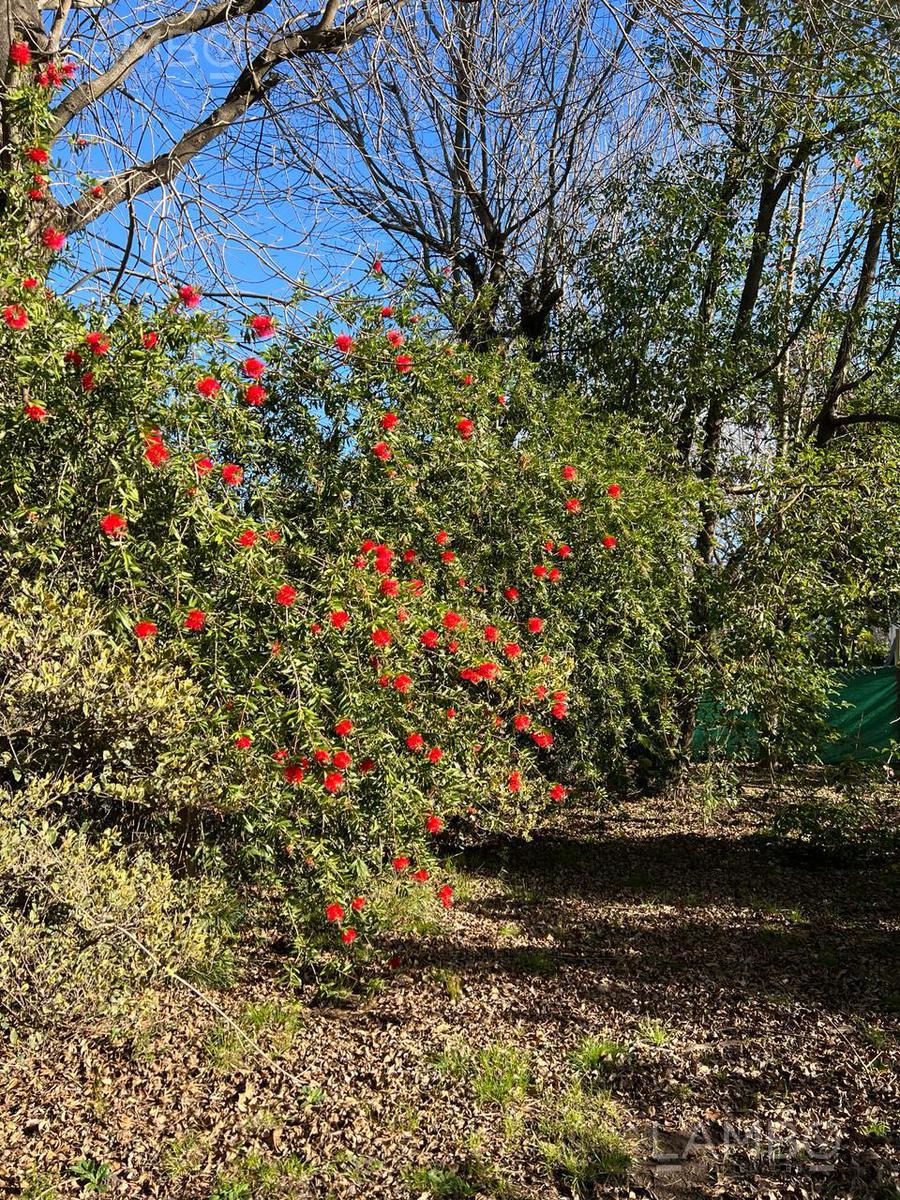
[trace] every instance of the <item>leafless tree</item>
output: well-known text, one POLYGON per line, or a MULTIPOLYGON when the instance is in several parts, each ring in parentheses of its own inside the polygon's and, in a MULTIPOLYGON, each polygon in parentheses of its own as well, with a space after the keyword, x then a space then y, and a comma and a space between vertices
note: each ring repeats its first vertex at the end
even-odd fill
POLYGON ((374 62, 370 46, 360 46, 326 70, 322 64, 291 78, 277 116, 290 165, 318 186, 326 204, 357 217, 356 229, 380 229, 386 257, 425 268, 461 332, 477 339, 508 330, 540 341, 559 302, 597 178, 618 169, 635 147, 652 137, 661 120, 651 113, 652 85, 635 51, 637 10, 622 13, 596 0, 438 0, 396 11, 374 62))
MULTIPOLYGON (((253 230, 241 222, 252 201, 265 200, 265 170, 271 163, 271 146, 265 132, 273 96, 289 67, 300 78, 317 58, 336 59, 367 35, 376 36, 403 0, 327 0, 319 11, 308 11, 272 0, 196 0, 184 7, 158 3, 121 7, 98 0, 0 0, 0 166, 8 167, 16 154, 15 89, 22 76, 8 56, 13 40, 27 43, 35 71, 67 58, 78 69, 73 86, 61 88, 46 135, 63 186, 35 208, 35 220, 73 234, 91 225, 101 248, 97 269, 107 276, 106 287, 130 274, 165 273, 167 229, 177 226, 176 246, 183 249, 185 235, 194 240, 201 255, 215 241, 236 244, 253 238, 253 230), (214 158, 205 152, 214 145, 219 152, 214 158)), ((210 271, 222 271, 221 255, 209 261, 210 271)))

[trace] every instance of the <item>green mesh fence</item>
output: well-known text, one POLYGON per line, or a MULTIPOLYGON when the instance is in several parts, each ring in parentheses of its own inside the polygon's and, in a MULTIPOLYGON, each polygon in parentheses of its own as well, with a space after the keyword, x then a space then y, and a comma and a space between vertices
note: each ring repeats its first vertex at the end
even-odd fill
MULTIPOLYGON (((816 748, 817 757, 826 764, 847 761, 880 761, 891 753, 894 742, 900 743, 900 667, 884 666, 838 676, 838 686, 826 719, 833 735, 816 748)), ((699 704, 693 744, 694 756, 703 757, 710 753, 726 757, 753 758, 758 747, 758 734, 753 714, 724 713, 715 700, 707 698, 699 704)))

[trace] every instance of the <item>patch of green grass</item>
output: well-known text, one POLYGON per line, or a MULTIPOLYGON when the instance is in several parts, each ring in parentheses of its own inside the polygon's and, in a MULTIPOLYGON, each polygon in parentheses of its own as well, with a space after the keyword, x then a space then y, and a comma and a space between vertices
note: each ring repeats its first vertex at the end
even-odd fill
POLYGON ((205 1138, 197 1133, 189 1133, 171 1141, 162 1153, 160 1163, 162 1169, 170 1179, 176 1180, 199 1170, 203 1163, 207 1148, 205 1138))
POLYGON ((538 1127, 540 1151, 551 1174, 562 1178, 576 1196, 589 1195, 595 1184, 608 1180, 624 1179, 632 1164, 631 1148, 617 1128, 617 1112, 608 1096, 595 1093, 585 1093, 577 1085, 566 1093, 556 1110, 542 1119, 538 1127))
POLYGON ((673 1034, 664 1024, 652 1019, 646 1019, 638 1024, 637 1029, 640 1040, 647 1044, 661 1047, 671 1040, 673 1034))
POLYGON ((475 1196, 477 1189, 454 1170, 440 1167, 418 1167, 410 1170, 405 1174, 405 1180, 409 1186, 412 1195, 418 1197, 424 1192, 435 1200, 452 1200, 475 1196))
POLYGON ((443 987, 451 1003, 456 1004, 463 998, 463 985, 461 975, 447 968, 433 968, 429 973, 429 977, 443 987))
MULTIPOLYGON (((281 1058, 290 1052, 297 1033, 303 1024, 303 1010, 300 1005, 291 1003, 262 1002, 248 1005, 236 1022, 240 1030, 272 1058, 281 1058)), ((254 1049, 236 1028, 223 1022, 217 1022, 206 1041, 206 1054, 215 1069, 225 1072, 230 1072, 239 1069, 254 1049)))
POLYGON ((218 1177, 209 1200, 251 1200, 282 1194, 282 1185, 286 1183, 308 1180, 317 1170, 298 1156, 292 1155, 270 1159, 256 1153, 249 1153, 229 1163, 227 1171, 218 1177))
POLYGON ((503 1106, 525 1094, 531 1082, 531 1070, 528 1055, 517 1047, 500 1044, 490 1044, 480 1050, 471 1052, 455 1047, 449 1047, 436 1057, 434 1065, 439 1072, 452 1078, 469 1083, 477 1099, 483 1103, 494 1103, 503 1106))
POLYGON ((862 1128, 863 1135, 880 1138, 887 1137, 889 1133, 889 1127, 886 1122, 878 1121, 872 1121, 862 1128))
POLYGON ((880 1053, 888 1047, 889 1036, 885 1031, 878 1026, 868 1023, 861 1019, 855 1019, 854 1024, 861 1037, 874 1049, 880 1053))
POLYGON ((512 969, 532 974, 547 975, 555 974, 558 969, 558 964, 550 954, 538 948, 527 947, 514 949, 511 953, 512 969))
POLYGON ((613 1069, 626 1059, 630 1052, 629 1048, 610 1039, 589 1036, 584 1038, 572 1052, 570 1059, 578 1075, 582 1077, 597 1076, 613 1069))
POLYGON ((48 1173, 32 1170, 24 1182, 20 1200, 58 1200, 59 1195, 58 1186, 58 1181, 48 1173))
POLYGON ((502 940, 517 938, 522 935, 522 927, 514 922, 509 922, 499 927, 497 931, 497 936, 502 940))

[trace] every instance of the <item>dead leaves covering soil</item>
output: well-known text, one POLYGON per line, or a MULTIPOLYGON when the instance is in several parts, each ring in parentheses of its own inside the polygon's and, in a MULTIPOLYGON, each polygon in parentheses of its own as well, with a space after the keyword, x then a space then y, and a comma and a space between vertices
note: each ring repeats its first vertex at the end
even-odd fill
MULTIPOLYGON (((467 856, 467 894, 438 932, 393 946, 403 960, 374 999, 351 1008, 304 1008, 290 1037, 273 1040, 283 1072, 248 1052, 210 1053, 217 1017, 187 993, 164 995, 152 1020, 136 1031, 60 1031, 2 1053, 0 1083, 0 1195, 20 1195, 35 1170, 54 1182, 58 1197, 86 1194, 65 1169, 87 1155, 110 1167, 107 1196, 202 1200, 207 1197, 394 1198, 451 1194, 548 1200, 572 1194, 563 1177, 550 1173, 538 1149, 540 1130, 574 1080, 571 1053, 587 1037, 606 1038, 624 1051, 591 1081, 612 1094, 619 1127, 633 1145, 633 1165, 626 1181, 594 1184, 589 1196, 891 1199, 898 1192, 896 1020, 899 1002, 897 867, 817 868, 781 857, 754 836, 758 820, 749 803, 705 826, 667 802, 640 801, 593 826, 570 817, 533 842, 467 856), (478 1099, 470 1078, 455 1078, 440 1055, 449 1048, 468 1052, 493 1045, 518 1047, 526 1056, 531 1081, 503 1103, 478 1099)), ((217 1002, 238 1018, 248 1009, 296 1012, 297 997, 278 983, 278 963, 272 959, 217 1002)))

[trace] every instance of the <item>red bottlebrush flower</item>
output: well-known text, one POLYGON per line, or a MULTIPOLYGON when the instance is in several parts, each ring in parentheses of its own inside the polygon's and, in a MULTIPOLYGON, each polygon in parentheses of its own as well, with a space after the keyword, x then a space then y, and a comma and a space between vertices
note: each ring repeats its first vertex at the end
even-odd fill
POLYGON ((206 614, 202 610, 196 609, 191 609, 187 615, 184 622, 184 628, 190 631, 199 631, 204 628, 206 620, 206 614))
POLYGON ((543 700, 547 694, 547 690, 546 686, 542 685, 538 685, 535 689, 535 694, 537 698, 543 700))
POLYGON ((531 718, 526 714, 517 714, 513 719, 514 728, 519 732, 523 732, 528 729, 531 723, 531 718))
POLYGON ((313 755, 314 760, 321 765, 329 764, 331 761, 331 755, 327 750, 321 749, 317 749, 313 755))
POLYGON ((282 648, 282 643, 278 640, 276 640, 271 643, 270 648, 270 652, 273 656, 277 656, 281 654, 282 648))
POLYGON ((476 673, 479 678, 486 680, 492 680, 496 678, 499 672, 499 665, 493 662, 489 661, 479 664, 475 669, 476 673))
POLYGON ((408 564, 415 560, 416 554, 414 550, 410 549, 406 549, 403 553, 402 558, 403 562, 408 564))
POLYGON ((330 620, 333 627, 340 631, 347 625, 350 619, 349 614, 342 610, 335 610, 330 615, 330 620))
POLYGON ((404 606, 397 609, 397 620, 402 623, 408 621, 410 616, 409 612, 404 606))
POLYGON ((412 684, 412 678, 405 674, 399 674, 394 678, 392 686, 402 694, 407 694, 412 684))
POLYGON ((380 594, 390 597, 397 596, 399 588, 399 582, 395 579, 383 579, 379 588, 380 594))
POLYGON ((444 822, 441 818, 434 815, 427 815, 425 822, 425 829, 427 833, 435 835, 441 833, 444 827, 444 822))
POLYGON ((339 772, 331 772, 325 775, 323 783, 325 790, 331 794, 335 794, 340 789, 344 782, 344 776, 339 772))
POLYGON ((348 354, 353 348, 354 343, 352 337, 346 333, 342 333, 335 336, 334 341, 334 345, 341 353, 348 354))
POLYGON ((531 736, 535 744, 540 748, 547 748, 553 744, 553 736, 548 732, 534 732, 531 736))
POLYGON ((199 477, 207 476, 213 469, 213 462, 207 457, 202 457, 197 459, 196 458, 194 465, 199 477))
POLYGON ((421 868, 411 874, 411 877, 415 882, 423 884, 427 882, 430 877, 428 870, 421 868))
POLYGON ((341 939, 344 944, 351 944, 357 939, 357 931, 351 927, 342 931, 341 935, 341 939))
POLYGON ((507 587, 504 592, 505 597, 508 601, 513 602, 519 598, 519 591, 514 587, 507 587))
POLYGON ((572 551, 570 546, 566 544, 560 544, 557 551, 559 556, 565 559, 571 556, 572 551))
POLYGON ((412 366, 413 360, 409 355, 402 354, 398 354, 395 359, 395 363, 397 371, 402 374, 409 372, 412 366))
POLYGON ((249 327, 255 337, 260 339, 264 339, 274 335, 275 329, 275 325, 272 317, 266 314, 255 314, 250 318, 249 327))
POLYGON ((273 529, 265 530, 263 535, 269 543, 276 544, 281 540, 282 534, 277 530, 273 529))
POLYGON ((192 285, 182 285, 178 290, 178 296, 186 308, 194 308, 198 306, 202 297, 201 291, 192 285))
POLYGON ((222 478, 225 483, 231 486, 238 486, 242 483, 244 475, 243 469, 239 465, 233 464, 226 464, 222 466, 221 474, 222 478))
POLYGON ((381 260, 379 258, 375 258, 372 263, 371 269, 373 274, 379 275, 383 273, 383 268, 381 260))
POLYGON ((448 720, 452 720, 456 718, 457 713, 455 708, 449 707, 446 711, 446 716, 448 720))
POLYGON ((516 643, 508 643, 504 645, 504 653, 508 658, 513 659, 519 656, 521 652, 521 647, 516 643))
POLYGON ((564 718, 567 714, 568 708, 564 702, 558 702, 552 707, 551 711, 554 718, 560 720, 564 718))
POLYGON ((387 554, 381 553, 377 554, 374 563, 375 569, 379 574, 386 575, 391 570, 392 556, 389 551, 387 554))
MULTIPOLYGON (((383 674, 378 678, 379 686, 386 689, 390 686, 391 680, 389 674, 383 674)), ((377 667, 377 660, 375 660, 372 665, 377 667)))
POLYGON ((374 759, 367 757, 359 762, 359 771, 363 773, 368 773, 375 769, 376 765, 374 759))
POLYGON ((552 552, 554 548, 554 542, 551 540, 546 540, 543 545, 544 550, 548 552, 552 552))
POLYGON ((557 582, 561 577, 561 572, 559 568, 553 566, 548 573, 547 577, 550 582, 557 582))
POLYGON ((403 345, 404 341, 402 333, 399 330, 394 329, 387 331, 386 336, 391 345, 396 349, 403 345))
POLYGON ((295 588, 287 584, 283 584, 278 590, 275 595, 275 600, 280 606, 289 607, 295 603, 297 592, 295 588))
POLYGON ((443 751, 438 747, 432 747, 428 753, 428 760, 433 764, 438 763, 443 757, 443 751))
POLYGON ((395 871, 399 873, 407 869, 410 864, 409 858, 405 856, 397 856, 392 861, 392 866, 395 871))
POLYGON ((453 629, 457 627, 461 624, 463 619, 460 615, 453 611, 448 611, 443 618, 443 626, 448 629, 453 629))
POLYGON ((406 737, 405 742, 408 749, 414 752, 420 752, 424 747, 424 738, 419 732, 413 732, 406 737))
POLYGON ((497 401, 498 405, 506 407, 508 403, 507 397, 503 394, 499 394, 497 397, 497 401))
POLYGON ((246 529, 238 535, 236 540, 239 545, 245 547, 252 547, 257 541, 257 533, 251 529, 246 529))
POLYGON ((454 654, 458 651, 460 643, 454 639, 450 639, 447 643, 447 649, 449 653, 454 654))
POLYGON ((169 451, 165 446, 158 431, 154 431, 145 437, 145 444, 144 455, 151 466, 158 467, 164 464, 169 458, 169 451))
POLYGON ((577 477, 577 471, 575 467, 570 465, 567 465, 562 468, 561 475, 564 480, 571 481, 577 477))
POLYGON ((413 593, 417 596, 421 594, 425 585, 423 580, 419 579, 414 579, 409 581, 409 586, 413 593))
POLYGON ((38 288, 38 281, 36 278, 29 276, 22 280, 22 287, 28 290, 32 290, 38 288))
POLYGON ((528 619, 527 626, 528 631, 533 634, 538 634, 543 630, 544 624, 543 619, 534 617, 528 619))
POLYGON ((392 637, 389 631, 384 629, 377 629, 371 633, 371 638, 376 647, 381 648, 385 648, 390 645, 392 641, 392 637))
POLYGON ((266 369, 266 364, 258 358, 251 356, 244 360, 242 367, 243 373, 248 377, 255 380, 261 378, 266 369))
MULTIPOLYGON (((284 767, 283 776, 287 783, 294 786, 298 785, 304 780, 304 772, 301 765, 294 763, 290 763, 284 767)), ((275 757, 277 761, 283 761, 277 757, 279 754, 284 755, 286 751, 277 751, 275 757)))
POLYGON ((75 63, 68 61, 63 63, 62 70, 63 75, 67 78, 72 78, 76 72, 77 68, 75 63))
POLYGON ((350 908, 355 912, 360 912, 365 906, 366 902, 366 898, 361 896, 356 896, 351 902, 350 908))
POLYGON ((49 154, 47 150, 41 147, 34 146, 26 149, 25 154, 26 158, 33 163, 38 164, 43 164, 48 162, 49 154))
POLYGON ((536 578, 544 578, 547 574, 547 569, 543 564, 538 564, 533 567, 532 575, 536 578))
POLYGON ((325 910, 326 919, 330 922, 338 922, 342 920, 345 914, 342 906, 338 903, 332 903, 327 906, 325 910))
POLYGON ((89 392, 93 390, 95 385, 95 376, 93 372, 87 371, 81 377, 81 384, 84 391, 89 392))
POLYGON ((577 497, 573 497, 566 500, 565 505, 566 511, 575 514, 580 513, 582 509, 581 501, 577 497))
POLYGON ((381 308, 381 317, 385 319, 389 318, 394 315, 394 308, 390 305, 386 305, 381 308))
POLYGON ((421 644, 430 649, 435 649, 439 644, 440 636, 435 630, 427 630, 420 635, 420 640, 421 644))
POLYGON ((603 538, 602 544, 605 548, 610 549, 616 547, 617 543, 617 539, 613 536, 609 535, 603 538))
POLYGON ((49 249, 53 251, 59 251, 65 246, 66 238, 65 234, 51 226, 43 229, 41 237, 43 244, 49 249))
POLYGON ((383 430, 388 432, 394 428, 398 422, 399 418, 397 414, 391 411, 384 414, 380 420, 380 425, 383 430))
POLYGON ((281 748, 273 753, 272 757, 275 762, 281 764, 286 760, 288 753, 287 749, 281 748))
POLYGON ((366 564, 365 560, 362 556, 358 556, 353 559, 353 566, 357 569, 361 570, 365 568, 366 564))
POLYGON ((389 446, 384 441, 380 441, 372 447, 372 453, 382 461, 389 461, 392 457, 392 453, 389 446))
POLYGON ((267 397, 267 391, 262 385, 254 383, 249 385, 245 388, 244 395, 245 402, 249 405, 254 407, 258 407, 262 405, 267 397))
POLYGON ((445 545, 449 540, 449 532, 442 530, 435 535, 434 541, 439 545, 445 545))
POLYGON ((211 376, 206 376, 197 380, 195 386, 198 393, 207 398, 213 396, 221 390, 221 383, 215 378, 211 376))
POLYGON ((471 419, 463 418, 457 422, 456 429, 462 439, 467 440, 471 438, 474 431, 474 423, 471 419))
POLYGON ((351 720, 346 718, 337 722, 334 727, 335 734, 340 737, 345 737, 354 730, 354 725, 351 720))
POLYGON ((447 564, 451 563, 455 560, 456 556, 454 552, 449 550, 444 550, 441 555, 441 561, 447 564))
POLYGON ((100 519, 99 525, 102 531, 111 538, 120 538, 124 536, 127 530, 127 521, 121 516, 115 513, 110 512, 100 519))
POLYGON ((63 361, 78 368, 82 365, 82 358, 80 354, 77 350, 72 349, 65 352, 63 361))
POLYGON ((94 355, 101 356, 108 353, 110 345, 109 337, 100 331, 89 331, 84 338, 84 342, 90 349, 94 355))
POLYGON ((40 422, 46 419, 48 415, 47 411, 43 406, 36 404, 28 404, 24 406, 24 411, 27 419, 40 422))
POLYGON ((104 188, 102 184, 97 184, 92 186, 90 190, 91 194, 95 198, 101 198, 104 194, 104 188))
POLYGON ((138 639, 142 640, 155 635, 158 633, 158 627, 154 622, 145 620, 137 622, 133 627, 134 634, 138 639))
POLYGON ((608 486, 607 491, 608 496, 612 498, 616 498, 620 496, 621 492, 621 487, 617 484, 613 483, 608 486))
POLYGON ((453 901, 453 888, 448 884, 442 887, 437 893, 437 896, 444 908, 451 908, 453 901))
POLYGON ((30 49, 27 44, 19 40, 15 40, 10 44, 9 55, 10 61, 17 67, 21 67, 29 65, 31 61, 31 54, 30 49))
POLYGON ((489 642, 496 642, 499 637, 499 631, 497 627, 492 625, 487 625, 484 630, 484 637, 489 642))
POLYGON ((149 350, 155 348, 158 343, 158 333, 154 331, 150 331, 143 335, 142 342, 143 348, 149 350))
POLYGON ((362 544, 360 548, 362 553, 367 554, 376 548, 376 543, 370 539, 366 539, 362 544))
POLYGON ((245 735, 240 735, 234 739, 234 745, 237 750, 242 750, 248 749, 252 744, 252 740, 251 736, 244 734, 245 735))
POLYGON ((565 798, 566 790, 561 784, 557 783, 552 786, 549 793, 551 800, 556 802, 560 802, 565 798))
POLYGON ((334 765, 340 770, 344 770, 348 768, 352 765, 352 757, 346 750, 340 750, 334 754, 333 761, 334 765))
POLYGON ((521 789, 521 778, 520 773, 515 769, 510 775, 507 782, 508 790, 512 793, 518 793, 521 789))
POLYGON ((37 201, 44 199, 45 194, 41 188, 37 187, 28 190, 28 196, 30 200, 37 201))
POLYGON ((29 319, 27 312, 23 306, 16 304, 6 306, 3 310, 3 320, 10 329, 18 331, 27 327, 29 319))

